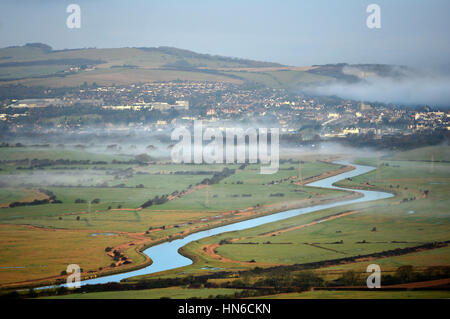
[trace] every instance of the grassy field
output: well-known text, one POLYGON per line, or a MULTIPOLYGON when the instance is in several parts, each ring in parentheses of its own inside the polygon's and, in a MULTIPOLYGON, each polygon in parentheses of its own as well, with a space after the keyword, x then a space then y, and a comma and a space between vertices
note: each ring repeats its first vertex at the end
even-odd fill
MULTIPOLYGON (((253 206, 275 205, 279 203, 288 203, 292 201, 298 201, 307 199, 311 196, 317 198, 328 196, 334 197, 338 196, 342 196, 343 192, 323 190, 318 189, 309 191, 292 183, 297 179, 284 180, 298 175, 298 171, 294 164, 283 164, 277 173, 269 175, 261 175, 259 172, 259 166, 249 166, 235 174, 221 181, 220 183, 188 195, 177 201, 170 202, 160 206, 161 209, 168 209, 168 210, 184 208, 184 209, 224 211, 241 209, 253 206), (271 196, 271 195, 283 193, 282 197, 271 196), (292 170, 287 170, 290 168, 295 168, 292 170)), ((305 163, 302 167, 302 171, 303 179, 332 170, 339 168, 339 166, 317 162, 312 163, 305 163)))
POLYGON ((27 46, 0 49, 0 57, 3 63, 19 63, 12 66, 0 65, 0 79, 6 84, 42 85, 51 87, 78 86, 84 83, 103 85, 124 85, 139 82, 168 81, 178 80, 195 81, 216 81, 241 84, 245 83, 255 83, 274 88, 294 88, 305 83, 331 80, 334 78, 308 73, 309 67, 288 67, 273 63, 262 62, 201 54, 189 51, 166 47, 141 49, 135 48, 84 49, 47 52, 39 48, 27 46), (61 77, 61 71, 67 71, 74 63, 69 61, 84 59, 85 63, 95 65, 94 69, 83 70, 73 73, 66 73, 61 77), (34 65, 20 65, 24 62, 38 62, 34 65), (59 64, 52 64, 57 60, 59 64))
MULTIPOLYGON (((5 207, 0 210, 0 221, 5 252, 0 266, 25 268, 4 268, 0 283, 11 283, 17 272, 17 281, 31 280, 58 275, 75 255, 69 254, 63 259, 63 253, 71 246, 78 247, 72 251, 80 257, 75 261, 88 271, 107 267, 113 260, 104 252, 105 246, 115 247, 132 240, 149 243, 196 230, 251 217, 256 213, 268 213, 283 209, 287 205, 308 205, 310 201, 322 199, 332 200, 343 195, 341 191, 311 190, 291 183, 297 181, 298 169, 297 164, 283 163, 277 174, 261 176, 258 165, 250 165, 241 170, 235 165, 190 165, 158 163, 148 165, 124 164, 112 164, 113 159, 128 160, 132 158, 120 155, 56 149, 51 146, 45 149, 27 147, 1 148, 2 159, 12 160, 33 159, 63 159, 103 161, 107 164, 87 164, 53 165, 18 171, 17 165, 11 162, 1 165, 0 178, 6 187, 0 188, 0 199, 4 206, 13 201, 30 201, 47 197, 37 189, 42 188, 52 192, 61 203, 9 208, 5 207), (191 186, 191 191, 162 205, 154 205, 144 209, 138 209, 144 202, 157 196, 169 195, 176 191, 188 190, 191 186), (211 177, 213 173, 222 171, 224 167, 236 169, 235 173, 216 184, 195 188, 204 178, 211 177), (121 235, 92 237, 90 233, 108 233, 127 232, 121 235), (39 243, 48 249, 37 249, 28 242, 39 243), (86 249, 86 254, 80 253, 86 245, 95 250, 86 249), (51 234, 48 243, 44 241, 45 234, 51 234), (36 264, 49 266, 27 269, 36 264), (253 211, 239 212, 253 206, 253 211), (89 261, 84 260, 91 255, 97 256, 89 261), (269 195, 277 193, 285 195, 273 197, 269 195), (31 257, 27 257, 31 250, 35 250, 31 257), (20 225, 29 225, 40 228, 24 227, 20 225), (152 228, 148 235, 143 233, 152 228), (205 174, 195 174, 202 170, 205 174), (99 203, 91 203, 96 198, 99 203), (76 203, 80 199, 85 202, 76 203)), ((302 177, 306 178, 337 169, 338 165, 312 161, 302 164, 302 177)), ((135 251, 137 246, 124 247, 120 249, 137 264, 146 260, 135 251)))
MULTIPOLYGON (((289 180, 278 182, 298 174, 291 164, 282 164, 279 173, 272 175, 260 175, 257 165, 249 166, 217 184, 194 191, 174 200, 161 205, 155 205, 139 211, 135 210, 148 200, 157 196, 167 195, 177 191, 185 190, 212 175, 174 175, 175 171, 194 171, 201 170, 213 173, 223 169, 224 165, 167 165, 157 164, 143 167, 128 165, 101 165, 102 170, 94 170, 91 166, 75 165, 76 170, 66 169, 51 170, 50 168, 22 171, 9 167, 9 172, 5 169, 0 176, 17 187, 31 183, 35 188, 44 187, 55 194, 56 198, 64 203, 33 206, 22 206, 4 209, 0 217, 0 222, 19 224, 28 224, 44 227, 75 229, 93 229, 123 231, 144 231, 151 227, 184 223, 203 217, 213 216, 220 212, 242 209, 259 204, 261 206, 286 202, 304 200, 310 197, 328 196, 332 198, 340 196, 342 192, 331 192, 319 190, 308 192, 293 184, 289 180), (271 197, 266 195, 269 189, 271 194, 284 193, 285 197, 271 197), (106 183, 109 187, 89 187, 106 183), (95 199, 101 200, 96 204, 88 204, 95 199), (127 175, 120 175, 121 170, 127 170, 127 175), (78 199, 82 199, 86 203, 74 203, 78 199), (124 187, 114 188, 122 183, 124 187), (142 184, 142 188, 135 187, 142 184)), ((317 162, 303 164, 302 173, 304 178, 333 170, 338 166, 317 162)), ((5 150, 9 157, 15 159, 28 158, 31 151, 24 151, 19 148, 17 152, 5 150)), ((53 158, 60 158, 66 153, 56 155, 52 150, 40 155, 44 158, 45 154, 53 158)), ((85 159, 90 153, 75 152, 80 159, 85 159)))
MULTIPOLYGON (((380 258, 374 258, 369 262, 380 266, 383 275, 393 275, 399 266, 413 265, 415 270, 416 271, 420 272, 429 267, 436 267, 446 265, 450 265, 450 247, 445 247, 441 248, 417 252, 404 255, 380 258)), ((334 266, 325 267, 315 270, 314 272, 323 278, 329 280, 333 280, 338 278, 345 272, 352 270, 361 275, 367 276, 366 270, 369 263, 366 260, 358 262, 334 266)))
POLYGON ((434 146, 430 146, 428 147, 424 147, 408 151, 396 153, 391 158, 394 160, 419 161, 450 161, 450 148, 447 146, 438 147, 434 146))
POLYGON ((203 299, 211 297, 215 297, 219 295, 224 296, 232 296, 237 292, 242 291, 238 289, 216 288, 199 288, 199 289, 175 287, 171 287, 169 288, 163 288, 140 290, 105 292, 93 293, 77 294, 73 294, 62 296, 43 297, 42 299, 159 299, 163 298, 178 299, 183 299, 194 298, 203 299))
POLYGON ((25 198, 27 193, 23 191, 15 189, 3 188, 1 188, 0 191, 0 204, 4 203, 8 203, 14 201, 21 200, 19 199, 25 198))
POLYGON ((297 87, 302 84, 306 83, 310 83, 331 80, 331 78, 329 77, 318 75, 304 71, 290 70, 264 71, 262 70, 255 72, 244 71, 236 72, 226 72, 229 74, 235 75, 248 81, 253 82, 259 83, 269 87, 276 88, 293 88, 297 87))
POLYGON ((0 285, 60 275, 61 271, 65 270, 69 264, 78 264, 85 271, 97 271, 99 267, 108 267, 113 260, 105 254, 105 247, 114 246, 130 240, 126 235, 103 236, 92 236, 91 232, 71 231, 56 231, 33 228, 25 226, 0 225, 0 241, 2 245, 0 257, 0 285))
MULTIPOLYGON (((209 264, 220 267, 242 265, 251 260, 257 261, 252 266, 274 264, 288 264, 305 263, 367 254, 399 248, 411 247, 431 242, 448 240, 450 216, 448 209, 449 202, 448 195, 450 188, 450 166, 446 163, 427 163, 412 161, 383 161, 378 163, 373 159, 359 161, 362 163, 376 165, 378 169, 369 173, 337 183, 342 186, 357 188, 378 189, 397 194, 394 198, 374 202, 335 208, 299 216, 267 225, 263 225, 252 229, 217 236, 189 244, 186 248, 188 252, 199 256, 199 265, 209 264), (234 264, 223 262, 211 257, 203 251, 204 247, 224 240, 233 242, 220 245, 214 251, 226 260, 235 260, 234 264), (312 221, 351 210, 351 215, 310 225, 312 221), (292 229, 285 232, 276 232, 285 229, 292 229)), ((400 256, 378 260, 384 268, 392 269, 398 265, 398 260, 403 260, 402 264, 410 264, 422 267, 449 264, 448 249, 440 249, 421 253, 428 258, 400 256)), ((348 270, 353 268, 352 263, 338 268, 348 270)), ((367 267, 367 263, 361 263, 356 269, 367 267)))
POLYGON ((0 147, 0 156, 1 160, 40 159, 46 159, 55 160, 59 159, 74 160, 106 161, 110 162, 114 159, 123 161, 132 159, 131 157, 118 155, 112 155, 101 153, 94 153, 82 151, 49 148, 27 147, 0 147))
POLYGON ((27 78, 31 77, 40 76, 46 76, 54 74, 68 69, 68 66, 54 65, 52 66, 49 65, 45 66, 37 66, 15 67, 4 67, 0 68, 0 80, 6 80, 27 78))
POLYGON ((446 299, 450 298, 450 291, 333 291, 321 290, 319 291, 314 291, 298 293, 289 293, 260 297, 263 299, 446 299))
MULTIPOLYGON (((136 246, 123 245, 132 241, 139 244, 169 239, 182 233, 214 226, 264 213, 318 204, 326 200, 337 200, 349 192, 325 190, 297 185, 299 169, 298 164, 284 163, 275 175, 260 175, 258 165, 249 165, 241 169, 234 165, 235 173, 215 184, 201 187, 163 204, 137 209, 146 200, 194 186, 202 180, 223 169, 224 165, 175 165, 159 163, 142 166, 127 164, 109 164, 114 155, 94 154, 109 163, 95 168, 91 165, 73 165, 77 170, 62 168, 55 170, 50 167, 29 171, 19 171, 11 164, 1 166, 0 177, 17 181, 35 181, 35 188, 0 187, 0 199, 5 202, 38 196, 36 187, 43 184, 63 203, 0 209, 0 234, 3 243, 0 264, 0 283, 10 283, 59 275, 69 263, 78 263, 85 271, 96 271, 100 267, 107 269, 112 260, 105 252, 106 247, 117 247, 135 262, 130 267, 145 261, 144 257, 136 252, 136 246), (116 234, 112 236, 90 236, 96 232, 116 234), (206 171, 212 174, 195 175, 194 171, 206 171), (96 197, 101 201, 97 204, 87 204, 96 197), (107 183, 108 187, 90 187, 100 183, 107 183), (192 174, 173 174, 178 171, 192 171, 192 174), (86 203, 75 204, 75 200, 82 198, 86 203), (124 184, 124 188, 111 187, 119 183, 124 184), (43 183, 38 178, 47 174, 43 183), (53 186, 59 181, 64 187, 53 186), (42 227, 33 228, 24 224, 42 227), (136 188, 141 183, 144 188, 136 188)), ((178 277, 211 273, 224 270, 233 271, 271 266, 297 264, 355 256, 420 245, 425 243, 448 240, 450 215, 448 211, 450 184, 450 163, 442 162, 446 149, 418 149, 416 157, 412 151, 407 155, 419 159, 422 153, 434 154, 435 162, 403 160, 404 155, 398 154, 379 159, 372 158, 358 159, 358 163, 377 166, 377 170, 337 183, 344 187, 382 190, 396 194, 393 198, 365 203, 332 208, 245 230, 214 236, 190 243, 183 249, 186 254, 195 258, 194 264, 186 267, 139 278, 178 277), (216 244, 213 255, 205 248, 216 244)), ((449 266, 449 247, 397 256, 376 259, 369 262, 379 264, 387 274, 402 265, 413 265, 417 271, 432 266, 449 266)), ((315 273, 327 280, 334 280, 350 269, 362 274, 369 263, 363 261, 348 264, 316 269, 315 273)), ((308 160, 301 167, 302 179, 338 169, 341 166, 308 160)), ((165 296, 154 291, 125 292, 123 298, 159 298, 165 296)), ((28 158, 33 150, 11 150, 5 147, 4 151, 10 159, 28 158)), ((41 150, 40 158, 70 156, 70 150, 55 154, 55 150, 41 150)), ((75 151, 78 159, 90 159, 92 154, 75 151)), ((105 293, 81 297, 110 298, 105 293)), ((178 288, 182 297, 185 292, 190 296, 192 289, 178 288)), ((290 297, 308 297, 307 293, 290 297)), ((345 292, 342 298, 354 296, 345 292)), ((414 299, 429 296, 417 294, 414 299)))

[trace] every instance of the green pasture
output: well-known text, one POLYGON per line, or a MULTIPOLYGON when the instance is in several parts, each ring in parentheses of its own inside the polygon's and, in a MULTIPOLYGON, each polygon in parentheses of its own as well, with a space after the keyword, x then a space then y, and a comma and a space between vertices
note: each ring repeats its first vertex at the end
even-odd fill
POLYGON ((216 288, 193 288, 171 287, 169 288, 162 288, 139 290, 119 291, 103 292, 99 292, 78 294, 74 294, 59 296, 43 297, 43 299, 159 299, 163 298, 178 299, 184 299, 193 298, 204 299, 211 296, 215 297, 218 295, 233 297, 236 292, 240 292, 240 289, 216 288))
POLYGON ((370 291, 348 291, 318 290, 316 291, 310 291, 298 293, 288 293, 258 297, 261 299, 446 299, 450 298, 450 292, 445 290, 441 291, 378 291, 374 290, 370 291))
MULTIPOLYGON (((380 161, 389 165, 378 166, 377 170, 337 183, 340 186, 383 190, 397 194, 394 198, 333 208, 300 216, 242 231, 224 234, 202 240, 198 243, 191 243, 185 248, 191 253, 199 255, 200 265, 211 262, 217 264, 218 260, 212 260, 201 252, 201 247, 225 239, 242 238, 231 244, 222 244, 215 250, 224 257, 239 261, 254 261, 264 263, 286 264, 305 263, 361 255, 400 248, 415 246, 431 242, 448 240, 450 216, 448 195, 450 190, 450 164, 444 163, 427 163, 411 161, 385 161, 380 161), (302 225, 318 219, 349 210, 355 210, 356 214, 268 237, 263 235, 269 232, 302 225), (425 198, 424 191, 428 191, 425 198)), ((429 262, 423 261, 423 266, 439 263, 439 259, 446 258, 445 254, 434 257, 430 252, 429 262)))

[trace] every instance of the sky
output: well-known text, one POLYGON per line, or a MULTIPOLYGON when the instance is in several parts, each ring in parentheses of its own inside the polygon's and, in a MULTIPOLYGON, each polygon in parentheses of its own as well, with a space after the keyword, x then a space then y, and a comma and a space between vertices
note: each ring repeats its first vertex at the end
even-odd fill
POLYGON ((353 63, 385 63, 438 68, 450 70, 450 0, 373 0, 369 1, 353 0, 312 0, 308 1, 294 0, 229 0, 225 1, 187 0, 69 0, 0 0, 0 47, 19 45, 32 42, 42 42, 50 45, 55 49, 94 47, 98 48, 171 46, 206 53, 259 60, 299 66, 342 62, 353 63), (66 9, 73 2, 81 7, 81 29, 69 29, 66 25, 67 14, 66 9), (366 24, 368 4, 377 3, 381 9, 381 29, 369 29, 366 24))

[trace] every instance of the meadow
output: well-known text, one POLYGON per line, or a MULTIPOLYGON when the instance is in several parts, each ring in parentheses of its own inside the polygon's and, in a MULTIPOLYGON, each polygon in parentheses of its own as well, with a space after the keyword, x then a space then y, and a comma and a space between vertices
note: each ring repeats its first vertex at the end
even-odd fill
MULTIPOLYGON (((301 264, 363 255, 409 247, 414 247, 427 243, 448 241, 450 214, 448 208, 449 204, 450 166, 445 162, 438 162, 440 154, 446 154, 448 149, 434 148, 435 154, 430 153, 431 149, 417 150, 417 154, 427 154, 436 158, 437 162, 405 161, 367 158, 356 161, 357 163, 377 166, 377 170, 338 183, 338 185, 353 188, 381 190, 396 194, 393 198, 360 204, 348 205, 302 215, 285 220, 241 231, 219 235, 188 244, 184 249, 187 254, 196 256, 196 263, 186 268, 185 272, 194 273, 206 265, 227 269, 247 269, 279 265, 301 264), (215 256, 206 248, 210 246, 214 247, 215 256), (337 214, 343 217, 326 219, 337 214), (318 224, 316 220, 324 220, 318 224)), ((445 266, 449 264, 448 247, 407 255, 390 257, 323 268, 317 270, 323 277, 335 279, 345 271, 352 270, 363 272, 369 263, 378 263, 388 272, 402 265, 411 265, 420 270, 432 266, 445 266)), ((416 154, 410 151, 409 156, 416 154)))
MULTIPOLYGON (((56 280, 66 264, 79 263, 89 277, 107 271, 121 271, 149 262, 137 249, 143 245, 149 245, 191 232, 282 210, 287 207, 306 206, 317 200, 337 200, 347 192, 310 189, 297 185, 299 172, 298 164, 287 162, 281 164, 278 173, 271 175, 260 175, 259 165, 197 165, 156 162, 144 165, 130 162, 134 157, 117 153, 97 153, 68 149, 58 149, 53 146, 42 148, 36 147, 1 147, 0 152, 5 161, 0 167, 0 205, 0 234, 4 248, 1 258, 0 284, 6 285, 16 282, 29 282, 39 280, 56 280), (21 169, 20 159, 36 159, 43 160, 69 159, 79 161, 91 160, 86 163, 75 162, 66 165, 52 164, 21 169), (110 267, 112 260, 105 252, 105 247, 117 247, 134 262, 129 265, 123 265, 118 268, 110 267), (234 173, 215 184, 205 185, 199 183, 226 168, 235 169, 234 173), (51 192, 59 203, 7 207, 14 202, 30 202, 47 198, 46 192, 51 192), (142 204, 150 199, 179 193, 184 192, 163 203, 141 209, 142 204), (91 236, 96 233, 108 233, 112 236, 91 236), (102 162, 96 165, 93 161, 102 162)), ((305 179, 338 169, 337 165, 312 160, 301 164, 301 177, 305 179)))
POLYGON ((64 296, 58 296, 44 297, 41 299, 162 299, 160 298, 169 299, 188 299, 190 298, 203 299, 220 296, 234 296, 235 293, 242 291, 239 289, 217 288, 196 288, 171 287, 169 288, 162 288, 138 290, 105 292, 82 294, 72 294, 64 296))
MULTIPOLYGON (((138 250, 143 247, 200 230, 294 207, 304 207, 328 201, 341 200, 352 192, 320 189, 304 186, 303 180, 341 168, 340 165, 317 161, 312 157, 300 165, 291 161, 283 162, 275 175, 260 175, 258 165, 189 165, 158 162, 144 165, 112 163, 115 154, 95 154, 107 164, 95 166, 75 164, 76 170, 65 167, 44 167, 26 171, 17 170, 14 164, 3 164, 0 173, 1 178, 32 181, 31 175, 50 174, 43 183, 62 203, 0 209, 0 234, 3 246, 0 262, 0 284, 5 286, 20 282, 24 285, 48 282, 63 278, 60 274, 69 263, 79 263, 88 277, 130 269, 150 262, 138 250), (133 261, 130 265, 111 267, 112 258, 105 253, 105 247, 115 247, 133 261), (139 208, 146 200, 186 189, 192 189, 161 204, 139 208), (200 185, 202 180, 222 171, 226 166, 236 171, 216 184, 200 185), (85 203, 74 203, 78 199, 84 199, 85 203), (62 185, 54 187, 58 180, 62 185)), ((221 234, 190 243, 182 249, 183 254, 195 260, 192 265, 178 269, 127 279, 128 284, 155 278, 179 278, 211 274, 225 271, 237 274, 230 277, 208 279, 208 284, 221 286, 198 289, 179 287, 67 295, 63 298, 206 298, 210 296, 239 294, 243 290, 225 286, 233 279, 255 284, 263 275, 236 275, 254 268, 282 267, 371 254, 418 246, 429 243, 449 241, 449 210, 450 164, 445 161, 448 149, 440 147, 390 154, 383 157, 370 157, 354 159, 356 163, 377 166, 375 171, 336 183, 347 188, 380 190, 393 193, 393 198, 332 208, 303 215, 241 231, 221 234)), ((318 267, 311 272, 330 283, 351 271, 364 278, 368 263, 379 264, 384 275, 394 274, 400 266, 412 266, 418 274, 432 267, 449 266, 449 246, 390 256, 357 260, 343 264, 318 267)), ((447 298, 447 291, 415 291, 375 292, 319 290, 267 296, 274 298, 447 298)), ((44 196, 37 189, 38 184, 34 187, 2 187, 0 193, 3 205, 9 201, 44 196)), ((54 159, 67 154, 68 150, 47 150, 45 154, 54 159)), ((30 154, 21 148, 22 156, 10 149, 4 152, 14 160, 30 154)), ((78 159, 89 158, 91 154, 77 151, 78 159)), ((290 277, 303 273, 300 268, 292 271, 290 277)))
POLYGON ((450 295, 449 291, 309 291, 311 292, 293 293, 286 293, 275 295, 268 295, 261 298, 262 299, 448 299, 450 295))
POLYGON ((0 240, 2 244, 0 259, 0 285, 10 284, 37 280, 52 279, 48 277, 58 276, 66 269, 69 264, 78 264, 86 272, 97 271, 101 268, 109 267, 112 261, 105 253, 105 247, 117 245, 130 240, 126 235, 118 234, 111 236, 92 236, 90 232, 86 232, 74 230, 62 230, 58 231, 46 229, 32 228, 28 226, 1 224, 0 229, 0 240))

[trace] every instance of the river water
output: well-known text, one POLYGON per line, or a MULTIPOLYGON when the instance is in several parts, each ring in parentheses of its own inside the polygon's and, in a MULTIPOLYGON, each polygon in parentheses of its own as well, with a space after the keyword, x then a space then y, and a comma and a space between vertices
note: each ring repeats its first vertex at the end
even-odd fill
MULTIPOLYGON (((179 254, 178 249, 193 241, 219 234, 252 228, 265 224, 316 211, 339 206, 388 198, 394 196, 389 193, 374 191, 357 190, 357 192, 362 194, 362 197, 355 199, 325 204, 298 209, 294 209, 231 224, 203 231, 189 235, 184 238, 162 243, 151 247, 142 252, 150 257, 153 262, 151 265, 137 270, 81 281, 81 285, 92 284, 101 284, 111 282, 118 282, 126 278, 154 273, 186 266, 193 264, 191 260, 179 254)), ((356 169, 338 175, 307 184, 308 186, 344 190, 348 189, 332 186, 335 182, 369 172, 375 169, 374 167, 351 164, 356 169)), ((335 162, 338 164, 347 165, 347 162, 335 162)))

